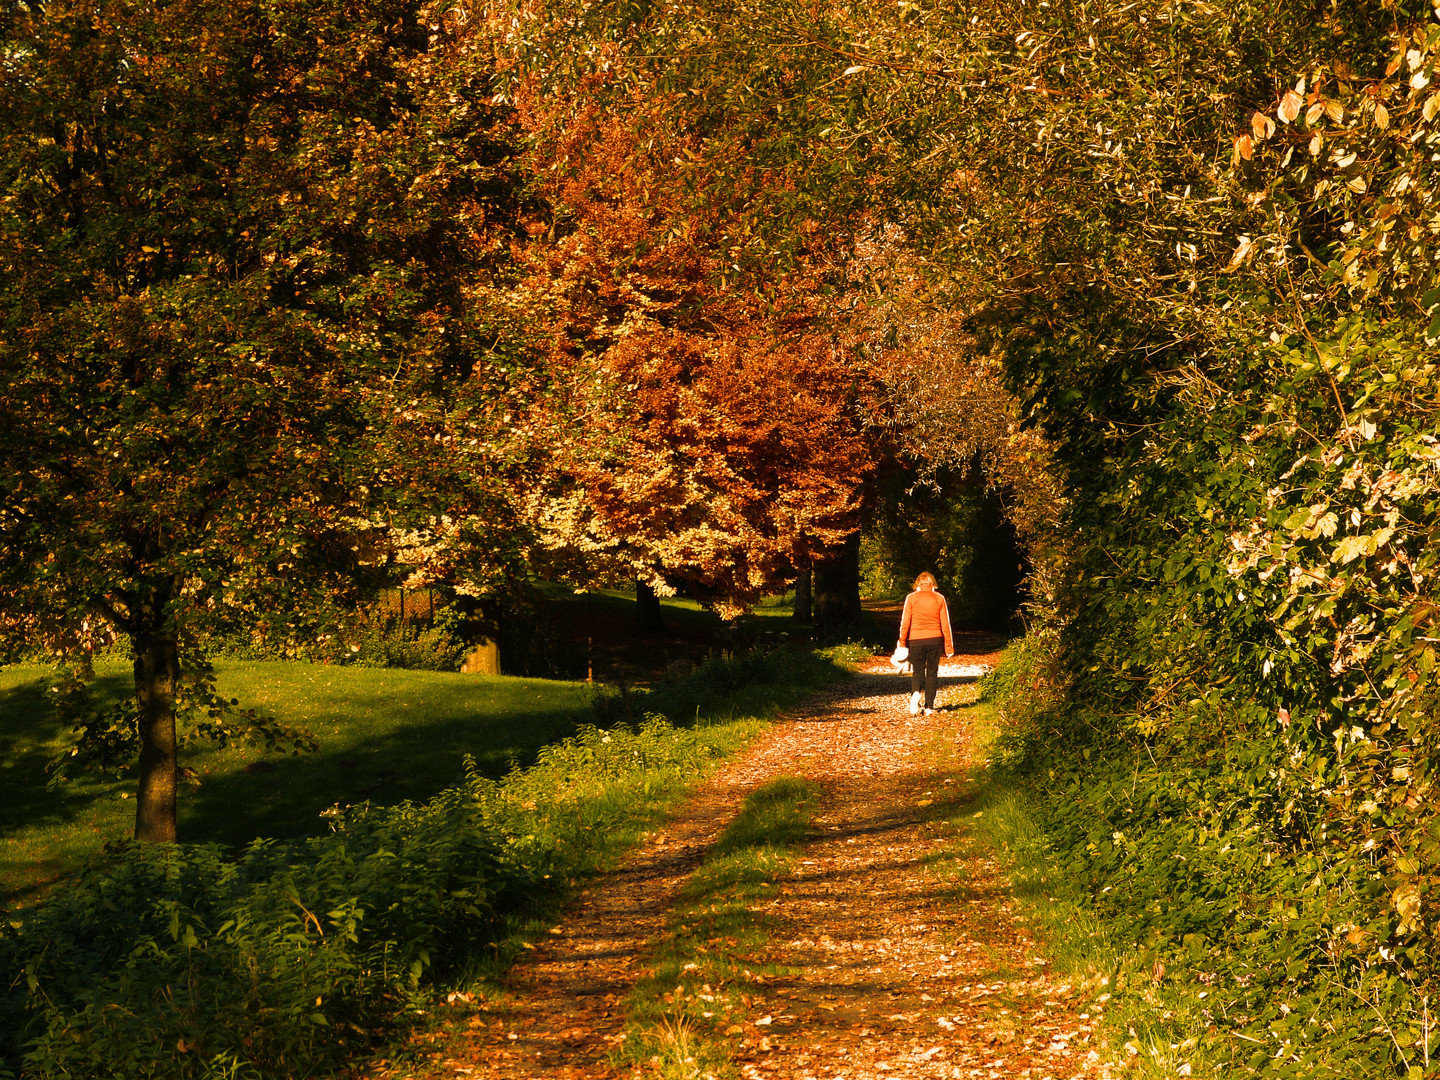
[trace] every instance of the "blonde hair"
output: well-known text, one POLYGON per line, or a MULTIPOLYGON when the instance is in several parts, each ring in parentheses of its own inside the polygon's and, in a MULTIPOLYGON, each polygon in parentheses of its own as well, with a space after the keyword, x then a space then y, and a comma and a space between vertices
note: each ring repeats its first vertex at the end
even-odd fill
POLYGON ((914 591, 927 587, 933 590, 937 585, 936 578, 928 571, 920 574, 915 580, 913 587, 914 591))

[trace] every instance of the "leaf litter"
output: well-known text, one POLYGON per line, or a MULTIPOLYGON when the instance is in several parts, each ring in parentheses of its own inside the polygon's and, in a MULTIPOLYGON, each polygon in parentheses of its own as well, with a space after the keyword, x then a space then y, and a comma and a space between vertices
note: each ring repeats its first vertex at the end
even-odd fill
POLYGON ((420 1067, 372 1070, 375 1079, 470 1077, 476 1080, 608 1080, 656 1075, 644 1065, 620 1064, 614 1050, 627 1038, 622 1001, 645 971, 649 944, 661 935, 676 895, 749 793, 780 774, 801 775, 823 785, 827 799, 799 862, 765 909, 778 926, 765 961, 786 974, 758 978, 745 995, 746 1010, 726 1030, 732 1066, 708 1075, 756 1080, 1075 1080, 1103 1080, 1111 1074, 1096 1039, 1105 999, 1052 973, 1039 945, 1015 909, 1001 866, 985 847, 951 827, 939 811, 956 802, 979 753, 963 710, 943 705, 965 701, 974 675, 995 656, 981 647, 942 668, 942 708, 930 717, 907 713, 909 681, 878 659, 847 681, 818 693, 784 716, 749 749, 707 780, 622 866, 590 883, 566 920, 510 970, 503 999, 474 1003, 471 1019, 442 1037, 420 1067), (930 746, 949 741, 954 758, 938 770, 930 746))

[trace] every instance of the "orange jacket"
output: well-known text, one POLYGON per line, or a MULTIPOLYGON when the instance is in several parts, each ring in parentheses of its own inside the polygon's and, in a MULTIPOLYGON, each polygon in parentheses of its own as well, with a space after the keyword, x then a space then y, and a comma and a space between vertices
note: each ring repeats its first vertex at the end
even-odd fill
POLYGON ((947 604, 942 594, 933 590, 923 589, 911 593, 906 597, 898 641, 908 646, 910 639, 919 640, 943 638, 947 655, 953 654, 954 650, 947 604))

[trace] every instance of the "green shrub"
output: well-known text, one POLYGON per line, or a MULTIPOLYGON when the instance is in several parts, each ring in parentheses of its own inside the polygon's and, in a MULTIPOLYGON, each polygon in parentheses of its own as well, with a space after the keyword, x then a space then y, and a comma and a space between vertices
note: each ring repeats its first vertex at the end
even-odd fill
POLYGON ((351 610, 317 608, 300 612, 294 625, 268 628, 264 635, 251 629, 209 634, 202 638, 206 654, 212 658, 243 660, 295 660, 374 667, 440 671, 457 671, 470 645, 465 636, 465 615, 452 604, 426 601, 425 617, 401 617, 394 602, 382 601, 351 610))
POLYGON ((91 1076, 162 1078, 307 1075, 338 1061, 352 1043, 394 1015, 420 986, 471 963, 502 936, 505 918, 555 904, 576 874, 592 866, 613 834, 644 827, 656 795, 694 777, 726 744, 716 729, 684 732, 653 716, 639 728, 588 729, 541 752, 537 764, 495 783, 470 768, 467 782, 421 805, 351 808, 337 816, 330 835, 292 843, 257 842, 231 861, 215 846, 121 846, 0 940, 0 1069, 28 1079, 91 1076))
POLYGON ((634 690, 624 687, 599 691, 592 705, 599 718, 633 718, 642 713, 661 715, 678 724, 691 723, 699 717, 728 716, 775 708, 777 690, 783 689, 786 700, 831 682, 844 671, 834 657, 835 650, 814 650, 761 646, 742 651, 713 653, 689 670, 679 671, 647 690, 634 690))
POLYGON ((34 914, 5 945, 5 968, 23 972, 28 995, 7 1023, 24 1047, 24 1075, 209 1076, 219 1063, 264 1075, 284 1075, 332 1056, 349 1031, 374 1023, 389 1003, 413 989, 439 959, 452 960, 485 936, 500 910, 527 896, 548 853, 494 826, 489 783, 475 778, 421 806, 357 810, 329 836, 288 844, 258 842, 232 862, 216 847, 123 847, 34 914))
POLYGON ((1000 724, 990 747, 989 765, 1002 776, 1011 777, 1025 773, 1036 766, 1054 740, 1042 718, 1062 701, 1064 686, 1057 666, 1055 633, 1048 629, 1038 629, 1010 643, 998 665, 983 675, 978 684, 979 700, 996 703, 1000 724))
POLYGON ((469 646, 460 634, 464 618, 453 606, 435 606, 429 624, 370 615, 348 637, 348 644, 342 647, 337 658, 365 666, 405 668, 414 670, 457 671, 469 646))

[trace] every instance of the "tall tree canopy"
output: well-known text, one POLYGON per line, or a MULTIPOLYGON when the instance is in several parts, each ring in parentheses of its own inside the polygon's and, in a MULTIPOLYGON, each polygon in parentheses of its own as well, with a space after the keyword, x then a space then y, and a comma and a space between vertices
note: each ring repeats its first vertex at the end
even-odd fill
POLYGON ((828 241, 812 228, 802 260, 742 279, 724 260, 727 207, 687 202, 672 161, 696 151, 697 139, 664 130, 667 102, 629 99, 622 110, 601 108, 583 96, 541 97, 534 82, 516 90, 527 126, 536 136, 536 173, 544 169, 549 215, 518 259, 527 271, 515 288, 546 331, 547 365, 563 386, 564 409, 547 400, 540 421, 557 426, 551 468, 532 498, 544 545, 587 558, 591 570, 637 575, 663 589, 682 583, 727 613, 736 611, 838 544, 858 526, 859 487, 872 462, 859 407, 864 382, 819 295, 828 241))
POLYGON ((0 453, 0 624, 13 634, 72 644, 76 628, 106 624, 128 637, 134 651, 140 774, 137 837, 174 838, 176 706, 181 650, 206 624, 262 620, 304 594, 354 586, 358 566, 398 527, 448 519, 473 556, 470 574, 495 576, 518 551, 504 480, 526 455, 523 435, 509 433, 498 417, 533 389, 518 336, 484 297, 526 194, 512 163, 515 133, 505 110, 492 104, 491 53, 475 34, 450 34, 443 7, 401 0, 364 4, 182 1, 168 4, 5 5, 0 127, 0 453))

